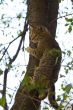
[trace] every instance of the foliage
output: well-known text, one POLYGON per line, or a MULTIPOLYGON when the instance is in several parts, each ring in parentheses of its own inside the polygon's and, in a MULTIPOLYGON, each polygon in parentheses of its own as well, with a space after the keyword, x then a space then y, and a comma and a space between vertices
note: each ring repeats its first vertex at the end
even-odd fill
MULTIPOLYGON (((16 86, 15 89, 10 88, 12 87, 7 87, 7 85, 9 85, 10 82, 7 84, 7 78, 8 74, 10 75, 13 70, 13 72, 15 76, 16 79, 16 76, 21 78, 19 80, 21 80, 24 75, 24 70, 25 72, 24 68, 25 68, 24 66, 25 64, 21 62, 22 61, 17 58, 22 55, 22 52, 24 56, 24 49, 23 50, 21 48, 23 47, 24 48, 24 38, 27 30, 27 22, 23 23, 24 18, 26 18, 26 13, 24 16, 23 0, 21 0, 17 3, 19 4, 15 3, 14 4, 15 0, 5 1, 7 0, 2 0, 0 1, 0 5, 1 9, 0 7, 1 12, 0 15, 1 16, 0 21, 0 37, 1 35, 0 40, 1 38, 0 43, 0 68, 1 66, 0 71, 0 79, 1 77, 0 81, 3 77, 4 81, 2 82, 0 82, 1 88, 0 93, 2 96, 2 98, 0 100, 0 106, 5 107, 6 103, 7 103, 6 96, 10 98, 11 99, 10 104, 12 100, 12 94, 13 96, 16 91, 17 87, 16 86), (18 8, 18 4, 19 6, 22 8, 18 8), (9 91, 12 91, 12 93, 9 93, 9 91), (17 60, 15 63, 16 58, 17 60), (20 52, 21 54, 21 55, 19 54, 20 52), (6 11, 5 9, 6 7, 6 11), (25 31, 24 29, 25 27, 25 31), (15 45, 15 49, 14 47, 15 45)), ((14 81, 11 80, 11 83, 14 81)), ((17 82, 21 83, 19 81, 17 82)), ((9 81, 9 76, 8 78, 9 81)), ((13 85, 15 86, 15 84, 13 85)))
POLYGON ((3 70, 1 68, 0 70, 0 75, 4 74, 3 73, 3 70))
POLYGON ((3 98, 0 98, 0 106, 4 107, 5 105, 6 100, 5 97, 1 97, 3 98))
POLYGON ((65 26, 67 26, 69 34, 72 30, 73 24, 73 18, 65 18, 66 22, 65 26))
POLYGON ((32 84, 32 77, 27 75, 26 73, 25 77, 25 81, 24 78, 21 84, 23 88, 24 85, 28 91, 30 91, 34 88, 32 84))
MULTIPOLYGON (((16 64, 15 59, 13 63, 8 63, 13 60, 10 59, 13 59, 15 54, 17 51, 20 40, 22 38, 23 34, 24 23, 24 19, 26 16, 26 12, 25 10, 27 9, 24 9, 25 6, 23 5, 25 0, 22 0, 19 4, 22 6, 19 8, 21 9, 16 11, 14 10, 18 9, 18 5, 17 4, 15 5, 14 3, 14 7, 12 9, 14 14, 8 14, 5 10, 5 12, 3 11, 2 13, 2 10, 4 10, 5 5, 8 10, 7 6, 8 8, 11 2, 11 5, 14 1, 15 0, 11 0, 9 3, 5 0, 1 0, 0 3, 0 4, 2 8, 1 13, 0 16, 1 14, 0 23, 0 34, 1 34, 0 36, 2 36, 1 39, 4 38, 2 42, 0 42, 0 67, 1 65, 0 70, 0 77, 2 77, 4 75, 5 71, 5 69, 9 69, 9 75, 11 71, 12 73, 10 74, 12 74, 16 73, 15 75, 15 77, 17 73, 17 75, 19 78, 23 76, 25 74, 21 75, 20 74, 21 72, 22 74, 24 70, 24 66, 25 64, 21 62, 21 59, 19 62, 19 55, 24 55, 24 39, 23 39, 21 47, 19 51, 19 54, 17 57, 17 62, 16 64), (15 48, 15 49, 13 48, 14 46, 15 48), (22 68, 20 67, 23 66, 22 68), (22 9, 21 7, 23 7, 22 9), (18 45, 15 45, 16 44, 18 45)), ((73 87, 71 83, 67 83, 67 81, 65 85, 62 81, 61 87, 61 91, 62 89, 63 94, 57 96, 57 101, 59 102, 60 106, 60 108, 64 108, 66 104, 67 105, 71 105, 70 100, 73 101, 72 95, 71 94, 73 90, 73 87)), ((64 71, 64 75, 62 76, 67 77, 68 74, 69 76, 70 70, 72 73, 73 69, 73 55, 72 51, 73 51, 73 47, 72 46, 72 50, 67 50, 67 48, 63 53, 63 55, 67 57, 64 57, 64 62, 67 60, 65 59, 70 59, 63 65, 64 71)), ((25 75, 26 79, 22 81, 22 85, 25 85, 29 91, 34 88, 36 87, 31 83, 32 81, 32 77, 30 76, 25 75)), ((65 17, 66 24, 65 25, 67 29, 67 32, 71 33, 73 30, 73 17, 65 17)), ((4 107, 6 102, 6 98, 5 97, 1 97, 3 98, 0 98, 0 106, 4 107)), ((16 90, 12 89, 13 92, 11 94, 9 93, 11 89, 11 87, 9 88, 7 88, 8 93, 7 95, 7 91, 5 94, 10 97, 11 100, 12 101, 11 97, 12 98, 13 98, 12 96, 15 91, 16 90)), ((45 110, 50 110, 46 105, 44 109, 45 110)), ((39 83, 37 83, 37 87, 40 88, 39 85, 39 83)), ((1 95, 3 91, 4 90, 0 90, 1 95)), ((39 89, 41 90, 39 91, 43 93, 43 90, 39 89)), ((1 83, 3 84, 0 84, 1 85, 3 86, 5 84, 1 83)), ((59 0, 60 3, 63 0, 59 0)), ((20 80, 23 78, 19 79, 20 80)), ((17 87, 16 88, 17 90, 17 87)))

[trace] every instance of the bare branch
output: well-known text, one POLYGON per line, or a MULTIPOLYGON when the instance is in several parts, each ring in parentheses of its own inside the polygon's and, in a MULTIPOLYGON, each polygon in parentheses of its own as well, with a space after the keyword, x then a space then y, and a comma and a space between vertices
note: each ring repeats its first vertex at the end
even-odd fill
MULTIPOLYGON (((11 58, 8 65, 10 65, 15 61, 19 53, 22 43, 22 42, 25 38, 26 32, 28 29, 27 15, 26 14, 26 19, 25 20, 23 32, 18 36, 15 40, 20 36, 22 36, 17 50, 15 55, 14 55, 12 59, 11 58)), ((2 97, 5 97, 6 99, 6 91, 7 79, 7 75, 10 69, 10 67, 9 66, 5 69, 4 73, 4 77, 3 88, 3 92, 2 97)), ((6 50, 5 49, 5 53, 9 47, 14 40, 11 42, 10 42, 6 50)), ((6 102, 4 110, 7 110, 7 104, 6 102)))
POLYGON ((68 16, 73 15, 73 13, 68 14, 63 16, 59 16, 61 17, 56 18, 50 22, 50 26, 54 21, 55 23, 56 19, 64 18, 64 17, 68 16))

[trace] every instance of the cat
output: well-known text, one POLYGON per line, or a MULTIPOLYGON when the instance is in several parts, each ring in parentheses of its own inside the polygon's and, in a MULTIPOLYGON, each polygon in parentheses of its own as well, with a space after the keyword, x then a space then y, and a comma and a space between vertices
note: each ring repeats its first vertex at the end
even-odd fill
POLYGON ((42 101, 48 94, 48 98, 50 102, 50 103, 54 108, 58 108, 58 105, 55 98, 55 85, 54 85, 58 78, 59 71, 61 66, 61 60, 62 54, 60 53, 62 53, 58 43, 57 42, 52 36, 49 31, 45 26, 41 25, 37 25, 33 26, 30 26, 30 38, 31 36, 30 40, 34 43, 37 43, 37 47, 35 48, 27 47, 26 50, 33 56, 38 59, 39 59, 39 66, 35 68, 33 78, 33 82, 36 88, 38 89, 39 93, 39 97, 42 101))

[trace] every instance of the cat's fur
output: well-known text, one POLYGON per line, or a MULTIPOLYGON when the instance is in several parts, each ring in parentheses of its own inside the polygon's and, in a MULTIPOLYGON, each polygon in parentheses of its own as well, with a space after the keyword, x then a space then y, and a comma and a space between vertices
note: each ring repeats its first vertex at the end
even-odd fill
POLYGON ((30 47, 29 46, 26 50, 32 55, 36 58, 39 59, 39 66, 36 68, 35 69, 33 79, 33 81, 35 85, 38 89, 40 93, 39 97, 41 98, 39 99, 42 99, 46 97, 48 93, 48 98, 51 104, 54 108, 58 108, 58 104, 56 103, 55 96, 55 87, 54 85, 58 78, 58 76, 61 64, 61 50, 57 42, 51 35, 47 28, 45 26, 41 26, 37 25, 35 26, 30 26, 30 32, 31 40, 33 43, 37 43, 37 48, 34 49, 30 47), (44 95, 41 95, 42 94, 44 95))

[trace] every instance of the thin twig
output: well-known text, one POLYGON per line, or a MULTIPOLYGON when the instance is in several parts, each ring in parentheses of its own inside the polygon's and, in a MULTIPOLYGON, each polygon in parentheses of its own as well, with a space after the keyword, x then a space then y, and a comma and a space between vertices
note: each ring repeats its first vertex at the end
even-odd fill
MULTIPOLYGON (((26 32, 28 30, 28 26, 27 17, 26 17, 24 25, 24 27, 23 31, 20 36, 22 36, 20 40, 20 42, 17 50, 15 55, 14 55, 12 59, 11 58, 8 65, 10 65, 5 69, 4 73, 4 77, 3 88, 3 92, 2 97, 5 97, 6 100, 6 91, 7 79, 7 75, 10 69, 10 67, 9 67, 16 59, 19 53, 22 43, 22 42, 25 38, 26 32)), ((7 110, 8 106, 7 108, 7 104, 6 102, 4 110, 7 110)), ((8 49, 10 45, 10 44, 14 41, 10 42, 9 46, 7 47, 6 52, 7 50, 8 49)))
POLYGON ((50 22, 50 25, 56 21, 58 19, 63 18, 67 16, 73 15, 73 13, 69 14, 66 15, 62 16, 61 16, 57 18, 56 18, 50 22))
MULTIPOLYGON (((16 90, 9 87, 5 87, 8 89, 13 91, 17 91, 16 90)), ((5 86, 4 85, 0 83, 1 86, 5 86)))
POLYGON ((11 44, 21 36, 19 33, 18 37, 17 37, 10 42, 9 43, 9 44, 3 53, 3 55, 1 59, 3 58, 11 44))

